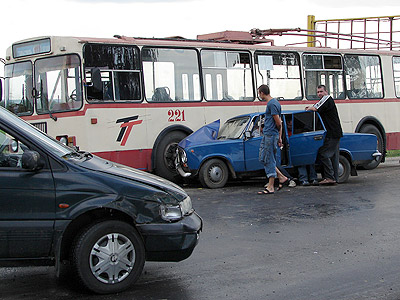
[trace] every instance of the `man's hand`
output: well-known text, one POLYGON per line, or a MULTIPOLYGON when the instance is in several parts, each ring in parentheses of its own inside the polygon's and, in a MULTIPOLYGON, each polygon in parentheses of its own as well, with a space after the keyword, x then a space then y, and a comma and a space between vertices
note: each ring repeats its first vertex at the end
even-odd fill
POLYGON ((283 138, 279 137, 278 142, 278 146, 279 148, 283 147, 282 139, 283 138))
POLYGON ((309 111, 317 111, 317 109, 313 106, 308 106, 304 108, 306 109, 304 110, 309 111))

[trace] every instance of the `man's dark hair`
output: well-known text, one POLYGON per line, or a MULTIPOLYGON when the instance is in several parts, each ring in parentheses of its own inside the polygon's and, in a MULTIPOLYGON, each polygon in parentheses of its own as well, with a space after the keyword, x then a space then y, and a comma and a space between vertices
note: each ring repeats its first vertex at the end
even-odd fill
POLYGON ((265 95, 269 95, 270 93, 270 89, 268 85, 262 84, 264 85, 261 85, 258 89, 258 91, 264 93, 265 95))
POLYGON ((318 89, 323 88, 326 92, 327 90, 325 85, 318 85, 317 89, 318 87, 318 89))

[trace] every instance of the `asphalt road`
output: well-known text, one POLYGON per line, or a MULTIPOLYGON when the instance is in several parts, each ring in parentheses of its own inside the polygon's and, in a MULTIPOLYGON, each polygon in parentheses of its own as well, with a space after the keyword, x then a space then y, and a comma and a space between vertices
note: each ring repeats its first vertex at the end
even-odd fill
POLYGON ((258 180, 229 183, 225 188, 217 190, 203 189, 196 185, 185 186, 197 211, 204 218, 204 229, 198 246, 190 258, 178 263, 165 263, 147 262, 142 275, 137 284, 123 294, 102 296, 92 295, 81 291, 69 273, 58 280, 52 267, 20 268, 0 268, 0 299, 199 299, 308 299, 384 299, 389 300, 400 299, 400 182, 400 169, 399 158, 394 158, 372 171, 359 171, 359 176, 350 178, 348 183, 332 186, 286 188, 272 195, 256 195, 265 182, 258 180))

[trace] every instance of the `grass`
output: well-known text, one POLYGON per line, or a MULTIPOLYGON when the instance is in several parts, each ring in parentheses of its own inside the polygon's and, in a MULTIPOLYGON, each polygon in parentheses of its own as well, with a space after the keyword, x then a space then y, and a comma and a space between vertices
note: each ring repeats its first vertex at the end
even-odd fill
POLYGON ((388 150, 387 153, 387 157, 395 157, 400 156, 400 150, 388 150))

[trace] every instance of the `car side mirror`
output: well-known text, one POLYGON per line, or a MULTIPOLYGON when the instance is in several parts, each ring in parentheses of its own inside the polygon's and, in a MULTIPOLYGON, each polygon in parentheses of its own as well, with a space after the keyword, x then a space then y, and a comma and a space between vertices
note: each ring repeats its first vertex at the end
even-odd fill
POLYGON ((252 135, 250 131, 245 131, 245 139, 249 139, 253 136, 252 135))
POLYGON ((33 151, 27 150, 29 151, 25 151, 22 155, 22 167, 25 169, 34 171, 39 170, 44 167, 43 161, 41 161, 39 152, 33 151))
POLYGON ((17 140, 13 140, 10 145, 11 146, 10 149, 12 153, 17 153, 19 148, 19 144, 17 140))

